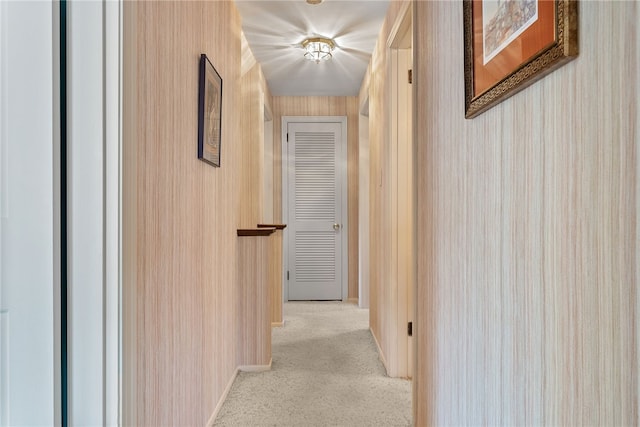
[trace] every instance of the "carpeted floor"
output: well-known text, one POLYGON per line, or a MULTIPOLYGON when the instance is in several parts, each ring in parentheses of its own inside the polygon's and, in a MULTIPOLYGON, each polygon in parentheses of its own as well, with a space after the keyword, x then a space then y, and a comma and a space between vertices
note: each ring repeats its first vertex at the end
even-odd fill
POLYGON ((259 373, 239 373, 215 422, 216 426, 405 426, 411 425, 411 381, 387 377, 368 327, 368 311, 351 304, 332 302, 297 302, 285 304, 285 328, 273 328, 273 362, 271 371, 259 373))

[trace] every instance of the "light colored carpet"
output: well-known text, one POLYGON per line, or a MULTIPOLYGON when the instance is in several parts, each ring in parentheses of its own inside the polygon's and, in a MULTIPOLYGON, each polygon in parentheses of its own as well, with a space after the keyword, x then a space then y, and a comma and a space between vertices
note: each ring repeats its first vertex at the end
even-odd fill
POLYGON ((368 311, 351 304, 332 302, 292 302, 285 304, 285 327, 273 329, 273 362, 271 371, 259 373, 239 373, 214 425, 219 426, 406 426, 411 424, 411 381, 387 377, 368 327, 368 311))

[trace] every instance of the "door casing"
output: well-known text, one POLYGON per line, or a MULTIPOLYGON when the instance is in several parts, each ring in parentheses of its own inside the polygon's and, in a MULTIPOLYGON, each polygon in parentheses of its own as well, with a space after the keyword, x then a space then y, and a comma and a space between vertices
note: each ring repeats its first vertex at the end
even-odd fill
POLYGON ((388 217, 391 223, 390 246, 391 257, 390 274, 391 317, 395 320, 388 324, 391 342, 386 359, 389 376, 411 378, 413 369, 413 338, 407 334, 408 323, 414 321, 414 297, 417 265, 416 258, 416 220, 417 216, 415 170, 416 152, 413 131, 413 86, 408 80, 408 71, 413 65, 413 12, 410 1, 402 7, 387 39, 388 57, 388 81, 390 92, 390 103, 388 111, 389 131, 387 152, 390 167, 386 178, 391 190, 391 205, 388 217))

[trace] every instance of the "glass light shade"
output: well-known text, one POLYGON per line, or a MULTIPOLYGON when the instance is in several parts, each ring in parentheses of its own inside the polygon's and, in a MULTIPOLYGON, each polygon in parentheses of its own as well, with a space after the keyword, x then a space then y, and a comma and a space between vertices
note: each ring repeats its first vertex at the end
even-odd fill
POLYGON ((306 51, 304 55, 307 59, 317 63, 328 60, 332 57, 332 52, 336 46, 332 40, 324 38, 311 38, 303 41, 302 45, 306 51))

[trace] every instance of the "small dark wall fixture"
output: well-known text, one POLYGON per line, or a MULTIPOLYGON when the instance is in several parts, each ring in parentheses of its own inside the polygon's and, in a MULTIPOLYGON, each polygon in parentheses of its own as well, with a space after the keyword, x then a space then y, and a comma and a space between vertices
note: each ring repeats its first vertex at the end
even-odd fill
POLYGON ((221 149, 221 135, 222 83, 222 79, 214 67, 205 54, 201 54, 199 66, 198 120, 198 158, 216 167, 220 167, 221 149))

